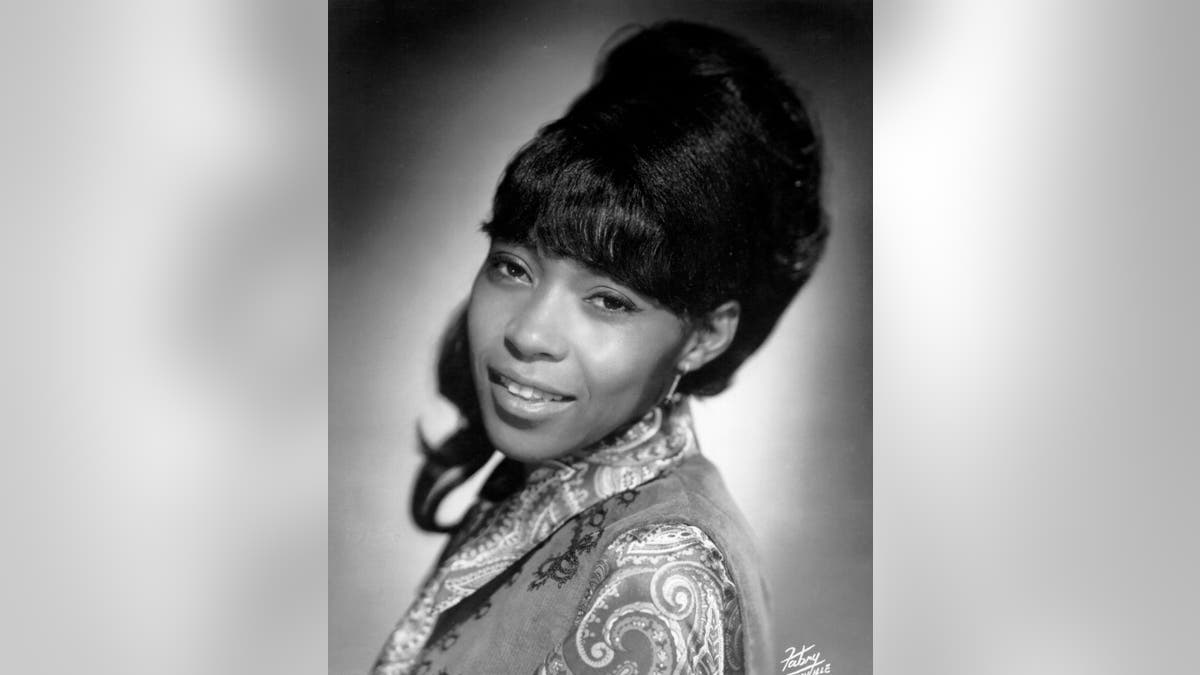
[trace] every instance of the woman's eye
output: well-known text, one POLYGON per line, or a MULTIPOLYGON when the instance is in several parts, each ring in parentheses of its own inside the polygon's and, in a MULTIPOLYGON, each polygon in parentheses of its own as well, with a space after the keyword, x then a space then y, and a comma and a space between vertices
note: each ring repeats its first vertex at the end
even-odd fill
POLYGON ((524 268, 519 264, 509 259, 501 257, 502 258, 494 258, 491 263, 492 270, 501 276, 517 280, 526 279, 528 275, 524 268))
POLYGON ((613 313, 632 312, 637 310, 636 306, 626 299, 619 296, 608 294, 598 294, 586 299, 589 303, 606 312, 613 313))

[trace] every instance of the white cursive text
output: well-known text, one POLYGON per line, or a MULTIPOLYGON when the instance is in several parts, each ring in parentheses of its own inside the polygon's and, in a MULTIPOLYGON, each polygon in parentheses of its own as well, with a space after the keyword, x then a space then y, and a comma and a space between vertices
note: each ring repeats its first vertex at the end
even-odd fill
POLYGON ((831 673, 831 664, 822 659, 820 651, 813 651, 816 645, 807 645, 798 650, 794 647, 788 647, 786 657, 780 661, 782 670, 786 675, 826 675, 831 673))

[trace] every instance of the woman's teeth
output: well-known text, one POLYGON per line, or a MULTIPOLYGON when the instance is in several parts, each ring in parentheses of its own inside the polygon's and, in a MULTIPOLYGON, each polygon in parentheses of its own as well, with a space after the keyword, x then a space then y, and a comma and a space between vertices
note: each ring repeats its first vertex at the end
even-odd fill
POLYGON ((534 402, 543 402, 541 401, 553 402, 562 401, 564 397, 554 395, 528 386, 520 385, 513 381, 501 375, 499 378, 499 383, 506 388, 508 392, 524 400, 534 402))

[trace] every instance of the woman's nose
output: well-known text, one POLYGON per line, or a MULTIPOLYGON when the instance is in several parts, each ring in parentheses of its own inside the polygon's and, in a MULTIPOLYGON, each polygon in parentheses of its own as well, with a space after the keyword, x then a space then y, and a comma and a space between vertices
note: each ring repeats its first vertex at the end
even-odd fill
POLYGON ((525 361, 540 360, 557 361, 565 358, 567 349, 561 325, 562 313, 554 309, 552 299, 541 294, 535 294, 507 324, 505 332, 505 345, 513 355, 525 361))

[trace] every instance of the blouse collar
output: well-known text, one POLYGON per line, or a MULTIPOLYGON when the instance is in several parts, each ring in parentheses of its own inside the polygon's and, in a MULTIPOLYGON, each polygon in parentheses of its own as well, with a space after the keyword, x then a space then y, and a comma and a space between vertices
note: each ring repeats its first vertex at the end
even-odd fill
POLYGON ((386 643, 375 670, 375 675, 396 675, 409 672, 441 614, 494 579, 574 517, 591 506, 657 478, 688 456, 699 452, 686 401, 657 407, 622 433, 574 454, 544 463, 531 472, 523 489, 498 503, 478 501, 463 521, 463 542, 439 563, 386 643))
MULTIPOLYGON (((623 467, 627 469, 635 469, 655 460, 671 456, 682 450, 682 444, 661 443, 663 435, 670 436, 673 430, 665 427, 672 424, 677 428, 684 420, 690 428, 690 414, 684 401, 669 409, 658 405, 638 421, 618 434, 611 436, 584 449, 543 463, 530 472, 528 479, 530 485, 549 480, 562 479, 580 472, 596 471, 600 467, 623 467)), ((680 430, 676 429, 674 433, 678 435, 680 430)))

